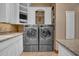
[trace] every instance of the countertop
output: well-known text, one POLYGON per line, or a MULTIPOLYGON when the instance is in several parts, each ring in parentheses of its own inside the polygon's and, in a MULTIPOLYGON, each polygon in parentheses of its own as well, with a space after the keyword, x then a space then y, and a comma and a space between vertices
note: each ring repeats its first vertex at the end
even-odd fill
POLYGON ((12 33, 0 35, 0 42, 2 42, 12 38, 23 34, 24 33, 18 32, 14 33, 12 33))
POLYGON ((59 42, 58 43, 62 45, 74 54, 74 55, 79 56, 79 39, 60 39, 55 41, 59 42))

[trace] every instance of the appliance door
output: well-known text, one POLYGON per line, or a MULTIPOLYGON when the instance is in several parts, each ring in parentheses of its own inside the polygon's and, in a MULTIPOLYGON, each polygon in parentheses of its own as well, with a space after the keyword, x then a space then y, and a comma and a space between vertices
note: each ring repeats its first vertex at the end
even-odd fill
POLYGON ((45 45, 41 44, 40 46, 39 44, 39 51, 41 52, 44 51, 42 52, 51 51, 53 50, 53 46, 49 44, 50 45, 45 45))
POLYGON ((54 34, 53 29, 52 27, 40 27, 39 32, 40 30, 39 35, 40 35, 39 39, 40 37, 39 44, 52 44, 53 40, 53 32, 54 34))
POLYGON ((38 28, 36 27, 25 27, 24 34, 24 40, 23 41, 25 45, 32 44, 38 44, 38 28))
POLYGON ((20 13, 19 17, 20 19, 20 23, 26 23, 27 21, 27 15, 21 12, 20 13))
POLYGON ((24 50, 22 51, 27 52, 37 52, 38 50, 38 45, 24 45, 24 50))

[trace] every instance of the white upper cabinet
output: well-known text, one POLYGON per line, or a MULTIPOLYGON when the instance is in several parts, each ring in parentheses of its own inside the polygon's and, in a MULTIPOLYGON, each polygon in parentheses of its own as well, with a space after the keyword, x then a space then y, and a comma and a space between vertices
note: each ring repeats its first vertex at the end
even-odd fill
POLYGON ((27 24, 28 16, 28 10, 30 6, 30 3, 19 3, 19 16, 20 14, 19 19, 20 17, 19 22, 22 24, 27 24))
POLYGON ((17 3, 12 3, 10 4, 9 5, 9 12, 7 11, 9 14, 9 22, 13 24, 15 24, 19 23, 19 4, 17 3))
POLYGON ((8 18, 7 15, 8 17, 7 11, 8 7, 7 9, 7 4, 3 3, 0 3, 0 22, 8 22, 8 18))
POLYGON ((13 24, 19 23, 19 4, 17 3, 0 3, 0 22, 12 23, 13 24))

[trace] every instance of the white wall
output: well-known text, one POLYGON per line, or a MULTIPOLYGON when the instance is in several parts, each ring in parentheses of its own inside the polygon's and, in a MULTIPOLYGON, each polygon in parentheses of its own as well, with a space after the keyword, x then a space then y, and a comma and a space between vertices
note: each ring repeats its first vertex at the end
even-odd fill
POLYGON ((35 11, 40 10, 44 10, 45 12, 45 21, 44 19, 45 22, 43 23, 47 24, 51 24, 51 7, 31 7, 29 8, 28 9, 28 24, 35 24, 36 16, 35 15, 35 11))

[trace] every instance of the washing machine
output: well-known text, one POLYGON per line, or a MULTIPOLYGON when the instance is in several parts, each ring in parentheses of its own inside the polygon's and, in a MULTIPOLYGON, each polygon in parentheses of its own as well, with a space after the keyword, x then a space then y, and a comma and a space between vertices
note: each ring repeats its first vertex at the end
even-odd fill
POLYGON ((52 51, 53 50, 54 42, 54 30, 53 25, 41 25, 39 28, 39 51, 52 51))
POLYGON ((25 26, 24 31, 24 35, 23 33, 24 38, 23 41, 24 51, 38 51, 38 26, 36 25, 27 25, 29 26, 25 26))
POLYGON ((24 53, 26 51, 30 52, 34 52, 38 51, 42 52, 41 51, 45 52, 44 51, 48 52, 46 51, 53 51, 54 43, 54 33, 53 26, 51 25, 33 25, 29 26, 25 26, 24 33, 23 37, 24 36, 23 42, 24 46, 23 44, 24 48, 24 53))

